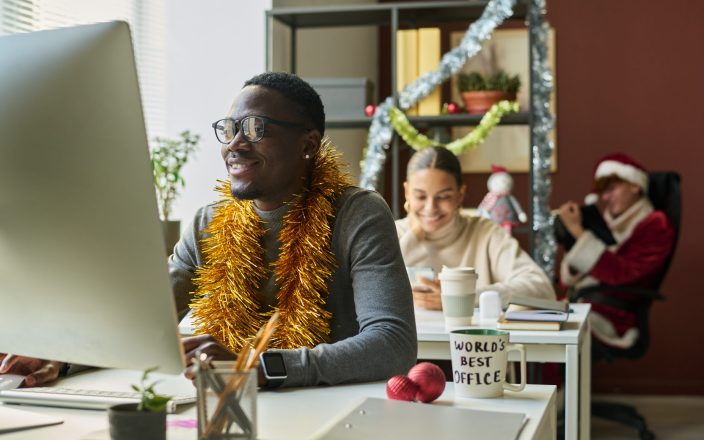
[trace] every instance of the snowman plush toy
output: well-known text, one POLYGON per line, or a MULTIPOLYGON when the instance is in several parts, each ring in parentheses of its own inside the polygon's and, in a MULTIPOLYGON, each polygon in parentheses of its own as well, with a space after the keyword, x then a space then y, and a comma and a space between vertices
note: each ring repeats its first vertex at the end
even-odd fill
POLYGON ((511 194, 513 187, 513 180, 511 176, 504 167, 492 165, 492 173, 487 182, 488 193, 485 196, 478 207, 478 215, 493 220, 510 233, 514 227, 527 221, 527 216, 516 199, 511 194))

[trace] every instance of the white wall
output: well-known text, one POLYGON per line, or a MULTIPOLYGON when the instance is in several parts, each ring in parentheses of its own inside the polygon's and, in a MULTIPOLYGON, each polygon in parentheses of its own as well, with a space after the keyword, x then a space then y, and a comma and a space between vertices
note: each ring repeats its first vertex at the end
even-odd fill
MULTIPOLYGON (((352 27, 340 27, 306 28, 298 30, 297 39, 297 74, 303 77, 353 77, 370 79, 374 87, 372 103, 378 103, 378 31, 376 26, 356 26, 352 27)), ((349 165, 349 170, 355 181, 358 180, 363 149, 366 145, 367 129, 326 129, 326 135, 330 137, 349 165)), ((286 70, 290 68, 290 33, 286 27, 277 23, 274 27, 274 47, 272 51, 273 70, 286 70)), ((376 0, 274 0, 274 7, 328 6, 350 4, 376 3, 376 0)), ((364 108, 359 108, 361 117, 364 108)))
POLYGON ((167 136, 174 137, 185 129, 201 135, 200 149, 195 158, 185 165, 183 172, 186 185, 174 207, 173 219, 182 219, 182 228, 190 221, 197 208, 217 199, 217 195, 213 190, 217 179, 226 179, 227 175, 220 154, 220 145, 215 138, 210 123, 225 116, 231 103, 244 81, 265 70, 264 50, 265 38, 265 11, 271 8, 271 0, 201 0, 197 1, 176 0, 167 2, 167 45, 168 91, 167 136))
MULTIPOLYGON (((184 167, 183 173, 186 185, 174 206, 172 219, 181 219, 183 228, 190 221, 197 208, 218 198, 213 190, 217 179, 228 178, 219 151, 219 145, 209 124, 226 114, 232 100, 245 80, 265 70, 265 11, 272 8, 272 0, 173 0, 167 2, 168 90, 167 136, 174 137, 180 132, 187 129, 202 135, 201 146, 196 157, 184 167)), ((304 29, 300 31, 298 43, 298 72, 301 76, 368 77, 376 86, 378 79, 377 53, 378 41, 376 27, 304 29), (345 54, 344 60, 339 59, 340 52, 345 54)), ((342 151, 354 177, 358 176, 362 150, 366 142, 366 130, 330 130, 326 132, 342 151)), ((278 49, 274 51, 274 70, 288 70, 288 33, 277 26, 276 44, 278 49)), ((373 3, 377 0, 274 0, 273 5, 277 7, 355 3, 373 3)))

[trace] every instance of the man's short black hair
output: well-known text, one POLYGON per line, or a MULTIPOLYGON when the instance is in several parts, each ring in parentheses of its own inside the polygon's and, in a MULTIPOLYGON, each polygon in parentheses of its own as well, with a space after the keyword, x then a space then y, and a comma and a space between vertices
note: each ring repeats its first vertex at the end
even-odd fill
POLYGON ((288 99, 299 106, 304 115, 313 126, 320 132, 321 136, 324 135, 325 123, 325 118, 324 107, 319 95, 310 84, 294 74, 283 72, 266 72, 257 75, 245 82, 243 87, 253 85, 260 86, 272 89, 282 94, 288 99))

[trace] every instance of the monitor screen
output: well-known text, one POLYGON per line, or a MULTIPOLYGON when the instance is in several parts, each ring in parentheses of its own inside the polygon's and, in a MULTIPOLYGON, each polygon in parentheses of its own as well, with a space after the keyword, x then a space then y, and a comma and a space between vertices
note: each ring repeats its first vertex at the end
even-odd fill
POLYGON ((139 369, 158 366, 161 373, 179 373, 184 365, 158 213, 129 27, 125 22, 113 22, 0 37, 0 352, 106 367, 139 369))

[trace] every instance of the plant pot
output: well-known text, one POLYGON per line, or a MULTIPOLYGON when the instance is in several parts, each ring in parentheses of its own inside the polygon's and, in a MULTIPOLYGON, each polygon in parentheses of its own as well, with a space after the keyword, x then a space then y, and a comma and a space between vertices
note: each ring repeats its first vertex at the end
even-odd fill
POLYGON ((169 221, 161 221, 162 227, 163 238, 165 243, 166 249, 166 255, 170 256, 173 252, 174 247, 180 238, 180 221, 169 221))
POLYGON ((112 406, 108 409, 108 413, 110 437, 113 440, 166 440, 166 412, 137 411, 137 403, 129 403, 112 406))
POLYGON ((516 99, 516 95, 517 94, 493 90, 488 91, 480 91, 462 92, 461 95, 464 102, 466 111, 471 114, 480 114, 485 113, 496 103, 502 100, 507 100, 512 101, 516 99))

